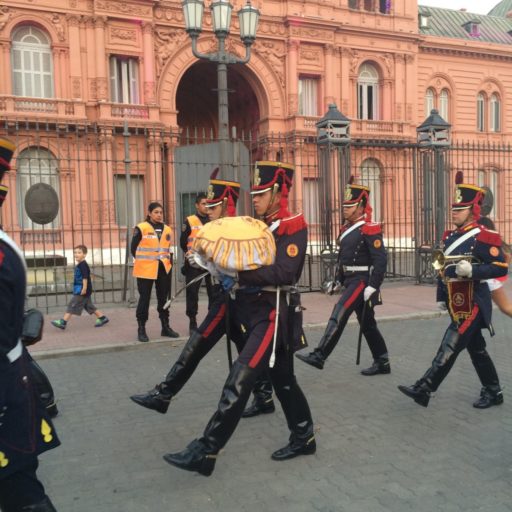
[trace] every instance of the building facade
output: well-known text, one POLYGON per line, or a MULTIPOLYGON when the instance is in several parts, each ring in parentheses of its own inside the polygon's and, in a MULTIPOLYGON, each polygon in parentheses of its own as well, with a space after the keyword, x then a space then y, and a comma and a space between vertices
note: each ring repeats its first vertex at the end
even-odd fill
MULTIPOLYGON (((126 259, 125 242, 132 224, 144 215, 144 205, 153 200, 164 201, 171 223, 179 225, 186 200, 180 202, 178 173, 195 174, 193 186, 188 180, 187 192, 200 190, 207 178, 205 169, 215 167, 214 143, 217 133, 216 65, 195 59, 184 26, 181 2, 165 0, 10 0, 0 7, 0 134, 17 140, 18 149, 10 179, 11 191, 1 222, 29 255, 51 254, 67 255, 75 242, 93 246, 97 258, 118 265, 126 259), (50 221, 34 222, 38 212, 48 209, 43 200, 33 201, 28 193, 38 182, 57 192, 59 213, 50 221)), ((292 192, 296 208, 305 210, 313 224, 319 220, 314 206, 317 195, 316 124, 332 102, 350 119, 352 140, 366 141, 365 149, 352 154, 351 172, 374 187, 373 204, 378 221, 400 216, 400 234, 391 234, 393 239, 413 237, 413 202, 416 191, 412 178, 397 178, 397 170, 415 167, 400 146, 416 143, 416 128, 435 107, 452 126, 451 140, 486 148, 476 160, 474 152, 460 153, 451 170, 464 169, 474 180, 489 187, 495 195, 494 217, 502 228, 511 214, 512 196, 507 143, 512 132, 512 122, 507 115, 512 109, 512 17, 512 0, 503 0, 486 16, 445 9, 418 7, 416 0, 318 0, 302 1, 256 0, 252 3, 262 12, 249 64, 229 66, 229 110, 232 139, 241 141, 240 173, 247 174, 249 163, 260 157, 293 161, 297 167, 297 184, 292 192)), ((198 46, 203 53, 217 50, 208 7, 198 46)), ((238 36, 238 21, 234 15, 227 50, 242 57, 246 51, 238 36)), ((234 0, 234 12, 244 5, 242 0, 234 0)))

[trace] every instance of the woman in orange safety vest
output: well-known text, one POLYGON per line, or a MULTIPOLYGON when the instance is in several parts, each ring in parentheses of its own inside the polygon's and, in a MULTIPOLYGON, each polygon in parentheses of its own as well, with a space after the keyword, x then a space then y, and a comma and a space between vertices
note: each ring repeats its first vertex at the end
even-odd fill
POLYGON ((157 300, 157 308, 162 327, 160 335, 175 338, 180 336, 169 326, 169 309, 162 308, 167 300, 170 289, 170 271, 172 266, 171 255, 171 228, 163 222, 163 206, 157 202, 151 202, 148 207, 148 214, 145 221, 137 225, 134 229, 131 245, 131 252, 134 259, 133 276, 137 278, 137 286, 139 294, 139 299, 136 312, 136 316, 138 324, 138 341, 143 342, 149 341, 145 328, 148 317, 152 286, 155 282, 157 300))

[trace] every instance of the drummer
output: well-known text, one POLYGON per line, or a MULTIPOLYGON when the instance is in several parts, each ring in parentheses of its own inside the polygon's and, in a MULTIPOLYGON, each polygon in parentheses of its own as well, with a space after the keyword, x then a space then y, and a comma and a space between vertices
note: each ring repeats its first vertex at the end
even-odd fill
MULTIPOLYGON (((287 318, 286 295, 283 291, 296 283, 299 278, 304 264, 307 241, 307 226, 302 214, 291 216, 287 210, 288 194, 293 178, 293 166, 276 162, 257 162, 252 181, 253 204, 257 215, 263 218, 275 235, 277 251, 274 264, 239 273, 240 288, 237 292, 237 309, 241 308, 250 320, 247 326, 247 340, 224 385, 218 407, 208 423, 201 438, 193 440, 182 452, 164 455, 164 459, 174 466, 208 476, 213 471, 218 453, 226 444, 236 428, 248 399, 257 379, 269 366, 274 352, 275 334, 293 323, 294 319, 287 318)), ((312 418, 306 398, 299 387, 293 374, 293 347, 284 347, 284 340, 290 341, 285 331, 277 340, 277 348, 275 352, 275 365, 270 371, 273 385, 282 406, 291 433, 288 445, 272 453, 272 458, 279 461, 315 453, 316 449, 312 418)), ((224 279, 224 286, 227 287, 228 279, 224 279)))
MULTIPOLYGON (((164 381, 157 385, 146 393, 134 395, 130 397, 137 404, 161 413, 166 413, 171 400, 182 388, 192 375, 202 359, 227 332, 226 312, 229 305, 229 338, 235 342, 238 350, 242 350, 245 339, 243 321, 240 314, 240 309, 236 314, 234 301, 226 297, 227 292, 222 289, 222 285, 215 285, 214 290, 214 299, 206 317, 196 331, 192 332, 179 357, 169 371, 164 381)), ((208 211, 211 221, 224 217, 232 217, 236 215, 236 206, 240 193, 240 184, 237 182, 215 179, 215 170, 208 187, 207 200, 208 211)), ((266 397, 267 412, 272 412, 274 408, 272 397, 272 387, 269 381, 260 380, 260 385, 266 390, 270 389, 270 397, 266 397)), ((258 389, 255 393, 255 402, 258 398, 258 389)))

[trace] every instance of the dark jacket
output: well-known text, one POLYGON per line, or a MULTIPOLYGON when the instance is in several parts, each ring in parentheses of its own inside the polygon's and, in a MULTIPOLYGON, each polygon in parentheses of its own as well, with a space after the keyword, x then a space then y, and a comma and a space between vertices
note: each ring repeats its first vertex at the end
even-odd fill
POLYGON ((21 356, 12 362, 8 359, 7 354, 16 347, 21 336, 24 313, 26 278, 24 266, 17 253, 5 241, 0 241, 0 416, 0 456, 2 460, 0 464, 0 478, 4 478, 31 463, 37 455, 60 444, 52 423, 36 394, 30 372, 29 357, 24 347, 21 356))

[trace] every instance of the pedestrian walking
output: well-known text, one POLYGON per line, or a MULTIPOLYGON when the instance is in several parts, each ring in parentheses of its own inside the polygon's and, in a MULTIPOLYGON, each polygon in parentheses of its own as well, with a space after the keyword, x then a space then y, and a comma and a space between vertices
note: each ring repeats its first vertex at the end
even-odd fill
MULTIPOLYGON (((338 239, 339 248, 336 281, 343 284, 343 291, 331 314, 325 331, 317 347, 308 354, 296 353, 297 358, 318 369, 323 369, 326 360, 332 352, 340 339, 350 316, 355 310, 360 328, 367 342, 373 357, 373 364, 360 372, 366 376, 372 376, 391 373, 387 346, 375 320, 374 307, 382 303, 379 289, 383 281, 387 265, 387 255, 383 240, 381 224, 371 222, 371 207, 369 202, 370 188, 354 183, 352 177, 346 188, 343 204, 343 215, 345 220, 338 239)), ((331 286, 337 286, 334 282, 331 286)))
MULTIPOLYGON (((197 279, 200 274, 204 273, 204 269, 198 268, 190 264, 186 256, 191 253, 191 249, 198 232, 209 220, 208 214, 207 197, 205 193, 201 193, 197 195, 195 202, 196 213, 187 217, 182 226, 182 232, 180 238, 180 246, 184 254, 184 263, 182 268, 182 272, 185 277, 186 287, 186 314, 189 319, 189 334, 191 334, 197 327, 198 297, 202 279, 197 279), (194 281, 191 285, 191 281, 194 281)), ((212 282, 210 274, 204 277, 210 308, 212 296, 212 282)))
POLYGON ((480 396, 472 405, 476 408, 483 409, 503 403, 503 394, 495 366, 486 349, 486 343, 482 333, 482 328, 487 328, 492 336, 494 332, 491 323, 492 307, 490 290, 486 280, 504 276, 508 271, 508 265, 505 261, 501 237, 497 232, 488 230, 479 224, 480 207, 485 191, 481 188, 472 184, 464 184, 462 172, 458 172, 456 176, 455 196, 452 205, 452 220, 456 229, 446 231, 443 236, 443 253, 440 259, 441 270, 438 278, 437 301, 440 308, 448 310, 451 322, 445 333, 431 366, 422 377, 411 386, 398 385, 399 390, 420 405, 427 407, 432 393, 437 390, 450 371, 462 350, 467 349, 473 365, 482 385, 480 396))
MULTIPOLYGON (((168 454, 163 457, 167 462, 179 468, 209 476, 213 471, 218 453, 227 443, 237 426, 251 392, 259 376, 272 365, 269 371, 274 389, 283 409, 291 433, 288 445, 272 453, 273 460, 285 460, 301 455, 313 454, 316 450, 313 423, 308 403, 294 376, 292 352, 300 341, 293 333, 302 333, 300 322, 301 317, 293 317, 298 308, 293 307, 293 313, 287 306, 287 295, 292 294, 292 286, 298 281, 304 264, 307 242, 307 226, 302 214, 290 216, 288 210, 288 193, 293 177, 293 166, 274 162, 256 162, 252 183, 253 204, 255 211, 270 227, 275 238, 276 248, 275 263, 253 270, 239 271, 238 276, 239 287, 236 291, 236 307, 245 312, 247 320, 247 339, 224 384, 217 410, 211 418, 200 438, 193 441, 181 452, 168 454)), ((234 280, 224 279, 225 290, 234 285, 234 280)))
POLYGON ((80 316, 84 309, 90 315, 94 314, 96 316, 95 327, 102 327, 110 320, 104 315, 102 311, 98 310, 94 304, 91 297, 93 290, 90 268, 85 258, 89 249, 84 245, 77 245, 73 251, 74 257, 76 264, 74 271, 73 294, 63 318, 51 321, 52 325, 62 330, 66 329, 68 323, 73 315, 80 316))
MULTIPOLYGON (((0 229, 0 414, 0 509, 4 512, 19 512, 23 511, 44 512, 57 512, 36 474, 38 466, 38 455, 59 445, 60 443, 49 415, 38 398, 33 381, 28 353, 21 340, 23 329, 26 292, 26 268, 22 253, 15 243, 4 231, 0 229)), ((10 170, 10 162, 16 146, 6 139, 0 139, 0 183, 6 172, 10 170)), ((7 187, 0 184, 0 207, 7 195, 7 187)))
POLYGON ((136 317, 138 324, 138 342, 149 342, 145 327, 149 314, 149 308, 152 288, 155 283, 157 302, 157 309, 161 323, 161 336, 176 338, 180 335, 169 326, 169 309, 164 308, 170 292, 170 273, 172 265, 171 245, 172 237, 171 227, 163 223, 163 206, 157 202, 153 202, 148 205, 148 213, 146 219, 135 227, 131 243, 131 253, 134 258, 133 276, 137 278, 137 286, 139 294, 139 299, 136 311, 136 317))

